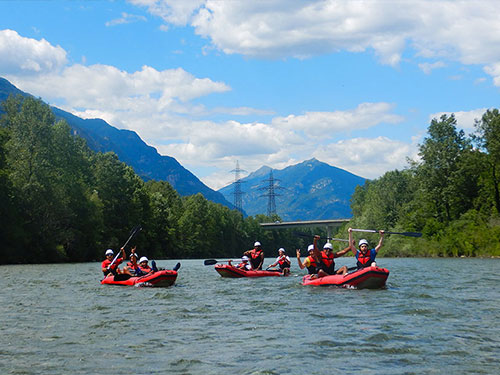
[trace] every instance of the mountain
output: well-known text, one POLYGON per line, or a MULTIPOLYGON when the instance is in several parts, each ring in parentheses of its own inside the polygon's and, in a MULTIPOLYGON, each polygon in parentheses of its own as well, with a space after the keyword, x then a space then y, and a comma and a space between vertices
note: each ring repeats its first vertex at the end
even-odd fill
MULTIPOLYGON (((234 206, 226 200, 222 194, 209 188, 194 175, 180 164, 175 158, 158 154, 156 149, 146 144, 134 131, 118 129, 110 125, 102 119, 83 119, 55 107, 50 107, 57 118, 66 120, 75 133, 84 138, 91 149, 97 152, 106 152, 111 151, 115 152, 120 160, 131 166, 138 175, 145 180, 151 179, 168 181, 180 195, 185 196, 200 193, 208 200, 233 208, 234 206)), ((17 95, 32 96, 18 89, 7 80, 0 77, 0 102, 5 101, 10 94, 17 95)))
MULTIPOLYGON (((350 199, 357 185, 363 185, 367 180, 339 168, 331 166, 316 159, 312 159, 280 170, 272 169, 268 167, 262 167, 241 180, 242 202, 242 207, 248 215, 266 214, 269 200, 269 189, 271 181, 275 196, 276 213, 285 221, 349 218, 353 215, 350 208, 350 199), (270 174, 272 170, 272 180, 270 174)), ((234 183, 219 190, 228 200, 234 195, 234 183)))

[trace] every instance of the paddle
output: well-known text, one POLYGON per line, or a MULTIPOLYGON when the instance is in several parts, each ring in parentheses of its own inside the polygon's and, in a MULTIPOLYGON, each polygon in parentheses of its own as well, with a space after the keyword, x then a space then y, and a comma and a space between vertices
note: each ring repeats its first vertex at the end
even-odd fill
MULTIPOLYGON (((213 265, 219 263, 216 259, 208 259, 204 261, 204 265, 213 265)), ((226 262, 228 261, 223 261, 226 262)))
MULTIPOLYGON (((126 242, 125 243, 121 248, 125 248, 126 246, 129 242, 142 228, 140 225, 138 225, 131 230, 130 235, 126 242)), ((113 260, 107 268, 109 270, 110 268, 115 262, 118 258, 120 254, 120 251, 118 251, 117 254, 113 260)))
MULTIPOLYGON (((422 235, 422 233, 414 232, 392 232, 386 231, 383 233, 388 234, 395 234, 413 237, 421 237, 422 235)), ((379 233, 379 230, 363 229, 352 229, 353 232, 362 232, 375 233, 379 233)))
MULTIPOLYGON (((318 239, 323 239, 335 241, 350 242, 346 239, 335 238, 329 237, 321 237, 318 239)), ((294 235, 302 237, 314 237, 313 235, 299 232, 294 232, 294 235)))

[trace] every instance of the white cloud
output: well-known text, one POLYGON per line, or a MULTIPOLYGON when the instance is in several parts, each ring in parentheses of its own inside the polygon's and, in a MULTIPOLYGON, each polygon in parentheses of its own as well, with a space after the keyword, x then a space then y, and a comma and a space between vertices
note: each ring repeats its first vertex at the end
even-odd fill
POLYGON ((127 24, 136 22, 141 21, 147 21, 146 17, 138 15, 130 14, 123 12, 120 18, 116 19, 114 19, 105 23, 105 25, 109 27, 123 24, 127 24))
POLYGON ((474 126, 475 120, 480 120, 485 112, 489 109, 487 108, 480 108, 475 110, 467 111, 445 112, 441 112, 429 115, 429 122, 433 119, 439 119, 443 115, 449 115, 454 114, 455 118, 457 122, 457 126, 465 130, 473 130, 474 126))
MULTIPOLYGON (((41 97, 51 104, 86 118, 102 118, 117 128, 127 128, 136 131, 145 142, 157 148, 161 154, 173 156, 183 165, 207 170, 217 166, 218 170, 213 174, 202 179, 215 189, 228 183, 229 178, 219 178, 225 172, 228 177, 237 159, 245 160, 245 169, 252 171, 264 165, 280 168, 314 157, 366 177, 371 177, 397 167, 404 159, 410 147, 401 142, 379 137, 374 140, 360 139, 337 141, 357 130, 366 129, 382 124, 397 124, 403 121, 402 117, 394 113, 395 105, 390 103, 362 103, 352 109, 312 112, 275 117, 267 122, 243 123, 236 121, 221 122, 197 120, 198 115, 223 112, 234 115, 273 115, 272 111, 244 107, 207 109, 193 100, 210 94, 227 92, 231 88, 223 82, 215 82, 208 78, 199 78, 180 68, 160 71, 146 65, 136 72, 127 72, 108 65, 90 65, 75 64, 59 67, 58 71, 41 71, 38 75, 12 74, 5 77, 23 90, 41 97)), ((31 39, 19 37, 21 41, 30 46, 31 39)), ((36 54, 28 48, 27 56, 36 54)), ((52 46, 45 41, 49 51, 52 46)))
POLYGON ((419 68, 426 74, 430 74, 432 71, 433 70, 438 68, 442 68, 446 67, 446 64, 445 63, 441 61, 436 61, 438 62, 430 63, 422 63, 418 64, 419 68))
MULTIPOLYGON (((494 0, 470 1, 440 0, 412 0, 398 1, 376 0, 367 1, 321 0, 307 1, 293 0, 241 1, 196 0, 190 1, 164 0, 132 0, 134 4, 147 6, 150 13, 162 17, 165 22, 177 25, 192 25, 196 33, 208 39, 212 45, 228 54, 240 54, 251 57, 281 59, 290 57, 303 58, 342 51, 361 52, 373 50, 382 63, 397 66, 407 46, 411 45, 417 56, 429 59, 448 59, 466 64, 480 64, 489 66, 490 71, 495 71, 494 78, 499 77, 495 64, 500 64, 500 19, 497 12, 498 2, 494 0)), ((441 63, 421 63, 423 71, 438 67, 441 63)), ((500 78, 496 78, 496 85, 500 86, 500 78)))
POLYGON ((302 131, 310 137, 315 137, 320 138, 329 137, 338 132, 345 132, 354 130, 365 129, 384 122, 394 124, 402 122, 403 118, 390 112, 394 109, 394 105, 387 103, 362 103, 352 110, 327 112, 308 112, 303 115, 290 115, 286 117, 280 117, 273 119, 273 125, 285 129, 292 129, 296 131, 302 131))
POLYGON ((413 158, 417 153, 417 145, 414 143, 407 143, 380 136, 376 138, 356 138, 340 141, 319 147, 313 156, 320 160, 349 171, 360 176, 373 179, 379 177, 387 171, 396 169, 400 170, 408 166, 406 160, 407 157, 413 158))
POLYGON ((54 47, 44 39, 38 40, 20 36, 16 31, 6 29, 0 31, 0 71, 2 75, 17 74, 36 74, 59 71, 67 62, 66 51, 59 46, 54 47))

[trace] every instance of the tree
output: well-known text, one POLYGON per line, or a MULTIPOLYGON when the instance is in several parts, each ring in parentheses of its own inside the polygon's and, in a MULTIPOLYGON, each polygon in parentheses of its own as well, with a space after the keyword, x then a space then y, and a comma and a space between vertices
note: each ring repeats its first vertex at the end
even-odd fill
POLYGON ((500 130, 500 113, 498 109, 493 109, 486 112, 479 121, 476 121, 475 126, 477 134, 476 139, 481 147, 486 151, 488 155, 487 160, 493 193, 495 207, 497 213, 500 213, 500 130))
POLYGON ((433 118, 428 129, 429 135, 419 147, 419 155, 422 160, 415 170, 416 175, 422 190, 421 198, 430 209, 433 217, 440 222, 445 223, 457 218, 464 212, 471 208, 477 191, 477 174, 469 163, 472 159, 470 155, 472 151, 471 141, 465 137, 463 130, 457 131, 456 126, 456 120, 454 116, 442 115, 439 121, 433 118))

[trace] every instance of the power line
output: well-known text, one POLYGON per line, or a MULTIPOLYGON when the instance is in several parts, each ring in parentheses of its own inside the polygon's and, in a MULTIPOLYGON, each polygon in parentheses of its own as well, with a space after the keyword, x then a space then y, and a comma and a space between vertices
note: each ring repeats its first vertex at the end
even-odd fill
POLYGON ((267 194, 262 194, 261 197, 268 197, 267 216, 276 215, 276 209, 275 196, 282 196, 275 191, 278 190, 283 190, 286 188, 279 186, 275 185, 275 181, 276 182, 281 180, 273 178, 273 173, 271 168, 270 174, 268 179, 262 181, 268 183, 266 187, 259 188, 259 190, 267 190, 267 194))
POLYGON ((236 168, 230 171, 230 172, 234 172, 235 176, 234 183, 233 197, 234 199, 233 203, 236 209, 241 212, 243 213, 242 204, 242 196, 245 192, 244 193, 241 189, 241 185, 243 181, 241 181, 240 177, 240 173, 243 172, 247 172, 239 167, 239 162, 237 159, 236 164, 236 168))

